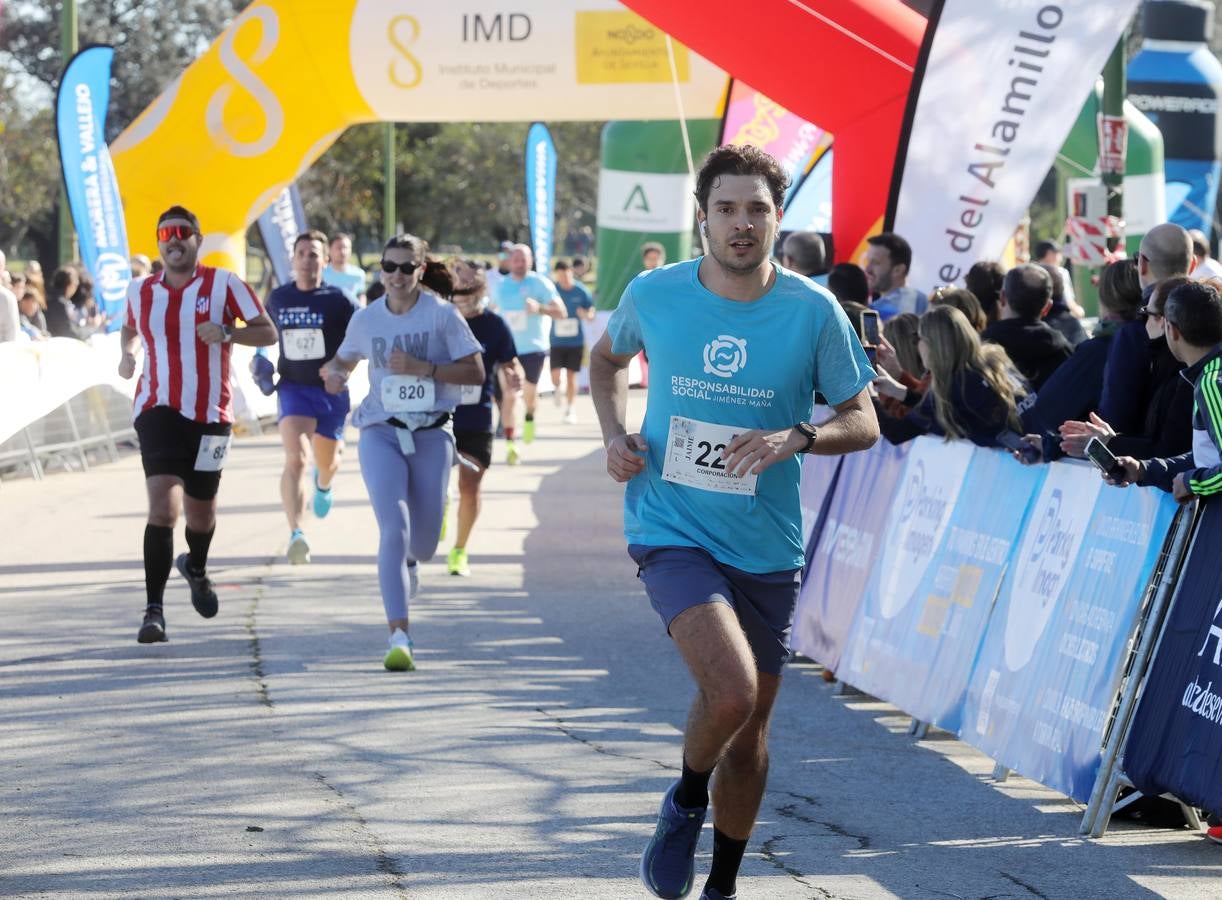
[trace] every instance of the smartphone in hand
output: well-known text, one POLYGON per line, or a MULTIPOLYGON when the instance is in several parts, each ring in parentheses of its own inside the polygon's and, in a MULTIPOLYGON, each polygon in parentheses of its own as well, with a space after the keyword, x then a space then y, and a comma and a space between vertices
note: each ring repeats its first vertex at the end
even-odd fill
POLYGON ((1024 441, 1021 435, 1009 430, 1004 430, 998 433, 996 440, 999 445, 1009 450, 1018 452, 1023 462, 1030 464, 1039 463, 1042 459, 1042 452, 1037 448, 1032 446, 1024 441))
POLYGON ((1125 470, 1118 461, 1116 456, 1111 452, 1103 442, 1096 437, 1092 437, 1085 446, 1085 455, 1103 474, 1114 480, 1123 482, 1126 478, 1125 470))

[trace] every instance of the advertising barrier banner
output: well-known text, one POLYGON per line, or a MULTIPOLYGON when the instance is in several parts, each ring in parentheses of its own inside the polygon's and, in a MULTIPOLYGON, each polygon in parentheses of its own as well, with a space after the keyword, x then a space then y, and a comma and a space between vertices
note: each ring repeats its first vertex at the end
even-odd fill
POLYGON ((92 46, 74 56, 64 71, 57 96, 57 126, 61 165, 82 261, 94 279, 96 299, 102 311, 108 318, 107 331, 120 329, 131 273, 127 235, 121 199, 104 132, 109 102, 111 63, 115 52, 110 46, 92 46))
POLYGON ((1177 506, 1169 495, 1152 488, 1109 489, 1096 474, 1075 463, 1052 463, 1024 525, 970 680, 959 736, 1011 769, 1083 802, 1088 801, 1099 764, 1103 735, 1117 691, 1125 654, 1144 593, 1177 506))
POLYGON ((870 450, 844 456, 822 530, 816 540, 815 550, 806 571, 795 613, 792 635, 793 649, 833 669, 838 666, 845 639, 862 595, 882 549, 882 538, 891 505, 910 445, 894 446, 882 440, 870 450))
POLYGON ((296 237, 307 230, 306 218, 299 192, 295 184, 282 191, 270 207, 259 216, 257 222, 261 239, 268 254, 277 284, 283 285, 293 281, 292 264, 293 247, 296 237))
POLYGON ((554 227, 557 154, 553 140, 547 126, 541 123, 533 123, 528 131, 525 150, 525 185, 530 237, 535 263, 535 271, 549 277, 552 256, 554 227))
POLYGON ((1131 727, 1122 766, 1129 779, 1145 794, 1156 795, 1166 791, 1191 804, 1222 814, 1222 569, 1217 560, 1218 548, 1222 546, 1222 504, 1216 501, 1204 505, 1194 543, 1180 575, 1177 591, 1131 727))
POLYGON ((1004 573, 1031 500, 1044 476, 1044 468, 1024 467, 1002 452, 925 437, 916 439, 890 511, 880 559, 847 640, 839 671, 842 679, 871 694, 891 702, 917 718, 957 732, 967 683, 1004 573))

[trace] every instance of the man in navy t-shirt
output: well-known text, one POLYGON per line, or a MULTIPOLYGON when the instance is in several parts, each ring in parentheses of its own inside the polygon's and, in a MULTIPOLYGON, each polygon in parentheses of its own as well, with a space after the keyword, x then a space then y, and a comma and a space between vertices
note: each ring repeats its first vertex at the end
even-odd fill
POLYGON ((286 454, 281 483, 281 496, 291 532, 287 555, 294 565, 310 561, 310 549, 300 525, 305 511, 304 473, 311 448, 314 460, 314 481, 313 510, 318 519, 327 516, 332 504, 331 483, 338 469, 344 426, 350 405, 347 390, 335 395, 326 392, 319 369, 335 355, 343 340, 350 320, 358 306, 338 287, 323 283, 323 268, 327 259, 327 237, 319 231, 310 231, 296 237, 293 253, 294 282, 276 287, 265 305, 279 332, 278 428, 286 454))
POLYGON ((455 544, 448 557, 448 570, 451 575, 466 576, 470 574, 466 545, 479 512, 481 483, 484 473, 491 464, 494 434, 492 413, 494 379, 504 374, 506 390, 515 392, 521 388, 523 371, 516 352, 514 337, 506 322, 497 314, 486 310, 482 304, 487 288, 483 268, 476 263, 461 260, 453 265, 454 283, 453 303, 466 320, 482 349, 485 377, 483 385, 463 385, 461 400, 453 415, 453 430, 457 452, 479 468, 459 467, 460 500, 455 544))
POLYGON ((574 278, 573 270, 565 260, 558 260, 554 266, 554 282, 567 311, 566 319, 553 319, 550 338, 551 358, 551 370, 556 406, 561 404, 561 379, 562 371, 567 376, 565 394, 567 409, 564 420, 566 424, 576 424, 577 419, 574 408, 578 376, 582 367, 585 348, 582 322, 592 320, 595 316, 593 301, 588 290, 574 278))

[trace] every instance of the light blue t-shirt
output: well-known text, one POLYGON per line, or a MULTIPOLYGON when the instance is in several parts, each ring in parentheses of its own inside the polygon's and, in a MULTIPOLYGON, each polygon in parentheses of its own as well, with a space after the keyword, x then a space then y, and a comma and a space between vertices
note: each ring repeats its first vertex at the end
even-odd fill
POLYGON ((909 286, 901 286, 894 289, 873 301, 871 308, 878 311, 882 320, 887 321, 901 314, 909 313, 921 316, 928 310, 928 297, 917 289, 909 286))
POLYGON ((672 416, 745 429, 782 430, 809 419, 816 390, 833 406, 855 397, 875 376, 848 319, 832 295, 803 276, 774 265, 775 284, 763 297, 751 302, 730 301, 707 290, 698 279, 699 258, 644 273, 629 283, 607 327, 615 354, 630 355, 646 349, 650 365, 650 389, 642 433, 648 445, 646 469, 628 483, 625 496, 625 534, 629 544, 699 547, 721 562, 755 574, 800 569, 804 561, 799 490, 801 457, 793 457, 759 474, 755 495, 714 492, 662 479, 672 416))
POLYGON ((342 272, 327 265, 323 270, 323 279, 324 283, 340 288, 354 303, 361 303, 360 296, 366 292, 366 273, 359 267, 348 263, 342 272))
POLYGON ((549 339, 551 318, 541 313, 531 314, 526 312, 526 300, 532 299, 544 305, 560 297, 551 281, 536 272, 528 272, 520 282, 511 276, 506 276, 497 283, 494 299, 498 311, 506 321, 514 337, 516 349, 519 354, 547 352, 549 348, 549 339))
MULTIPOLYGON (((353 415, 353 424, 360 429, 392 418, 382 404, 382 382, 389 374, 389 356, 393 350, 402 350, 419 359, 438 364, 445 364, 481 352, 481 347, 464 318, 453 305, 422 289, 415 306, 403 314, 391 313, 383 297, 352 315, 343 341, 336 355, 346 360, 364 359, 368 361, 369 393, 353 415)), ((462 389, 460 385, 436 382, 435 401, 429 412, 435 413, 452 412, 460 402, 462 389)))

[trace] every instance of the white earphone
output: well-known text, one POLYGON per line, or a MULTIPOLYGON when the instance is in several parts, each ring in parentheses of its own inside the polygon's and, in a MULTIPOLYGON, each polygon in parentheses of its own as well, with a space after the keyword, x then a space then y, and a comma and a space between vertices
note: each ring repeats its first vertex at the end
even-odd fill
POLYGON ((701 222, 701 230, 703 234, 708 235, 708 229, 707 220, 701 222))

